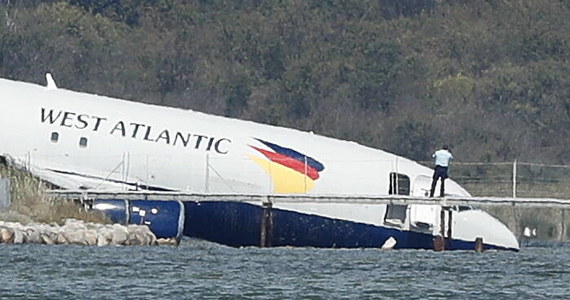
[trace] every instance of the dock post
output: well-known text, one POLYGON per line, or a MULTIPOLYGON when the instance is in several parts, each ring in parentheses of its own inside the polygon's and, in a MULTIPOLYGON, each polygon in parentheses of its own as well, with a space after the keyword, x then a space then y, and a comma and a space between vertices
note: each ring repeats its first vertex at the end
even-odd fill
POLYGON ((434 250, 437 251, 444 251, 446 247, 445 231, 445 207, 442 206, 442 208, 440 212, 440 234, 434 238, 434 250))
POLYGON ((260 230, 260 247, 271 247, 272 231, 272 205, 271 201, 263 202, 262 205, 262 210, 260 230))
POLYGON ((447 208, 448 214, 448 222, 447 233, 446 246, 445 244, 446 249, 452 249, 452 212, 451 208, 447 208))
POLYGON ((440 230, 439 235, 434 238, 434 250, 439 251, 443 251, 447 249, 452 249, 452 211, 450 207, 442 206, 440 213, 440 230), (446 211, 448 216, 446 217, 446 211))
POLYGON ((484 247, 483 240, 481 237, 477 237, 475 241, 475 246, 474 250, 479 253, 480 253, 484 251, 484 247))
POLYGON ((434 251, 444 251, 445 249, 445 239, 441 236, 439 235, 434 238, 434 251))
POLYGON ((562 212, 561 233, 560 238, 560 242, 565 242, 566 240, 566 235, 567 237, 566 230, 565 213, 566 208, 565 210, 563 207, 562 212))

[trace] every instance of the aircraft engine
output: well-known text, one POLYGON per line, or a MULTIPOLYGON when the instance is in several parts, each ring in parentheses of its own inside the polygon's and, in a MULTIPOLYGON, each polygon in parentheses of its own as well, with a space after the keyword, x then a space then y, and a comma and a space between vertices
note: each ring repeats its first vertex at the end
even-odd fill
POLYGON ((100 211, 110 218, 112 222, 123 224, 123 225, 132 224, 147 225, 157 238, 176 238, 178 241, 182 236, 184 220, 184 208, 182 202, 178 201, 131 200, 109 199, 95 199, 93 202, 93 209, 100 211))

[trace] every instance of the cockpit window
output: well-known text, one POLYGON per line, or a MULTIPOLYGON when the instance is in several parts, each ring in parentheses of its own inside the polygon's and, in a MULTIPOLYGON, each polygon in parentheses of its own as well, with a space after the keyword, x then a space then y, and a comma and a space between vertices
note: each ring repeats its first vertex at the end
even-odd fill
POLYGON ((453 210, 461 212, 462 211, 474 210, 475 208, 475 207, 468 205, 456 205, 452 206, 452 208, 453 210))
POLYGON ((81 137, 79 142, 79 146, 83 148, 87 147, 87 138, 83 137, 81 137))
POLYGON ((51 135, 51 141, 55 143, 58 142, 59 136, 60 135, 56 132, 52 132, 51 135))

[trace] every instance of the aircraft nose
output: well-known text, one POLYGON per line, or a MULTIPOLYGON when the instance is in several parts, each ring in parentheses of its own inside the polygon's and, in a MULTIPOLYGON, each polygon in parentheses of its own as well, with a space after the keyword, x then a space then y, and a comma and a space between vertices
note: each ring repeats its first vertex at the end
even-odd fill
POLYGON ((500 248, 517 251, 520 249, 518 241, 513 232, 504 224, 500 220, 481 210, 470 210, 457 213, 456 220, 456 229, 454 235, 459 239, 473 241, 479 237, 483 239, 484 244, 500 248))

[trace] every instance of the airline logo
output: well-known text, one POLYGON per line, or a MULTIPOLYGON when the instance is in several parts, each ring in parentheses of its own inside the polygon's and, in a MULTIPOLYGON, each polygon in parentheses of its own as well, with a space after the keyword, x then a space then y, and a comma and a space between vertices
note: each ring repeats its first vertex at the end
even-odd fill
POLYGON ((319 172, 324 170, 324 165, 315 159, 290 148, 288 148, 256 138, 264 147, 263 148, 250 145, 250 147, 254 149, 266 158, 251 156, 249 157, 265 170, 272 180, 274 193, 306 193, 314 189, 315 181, 319 179, 319 172))

